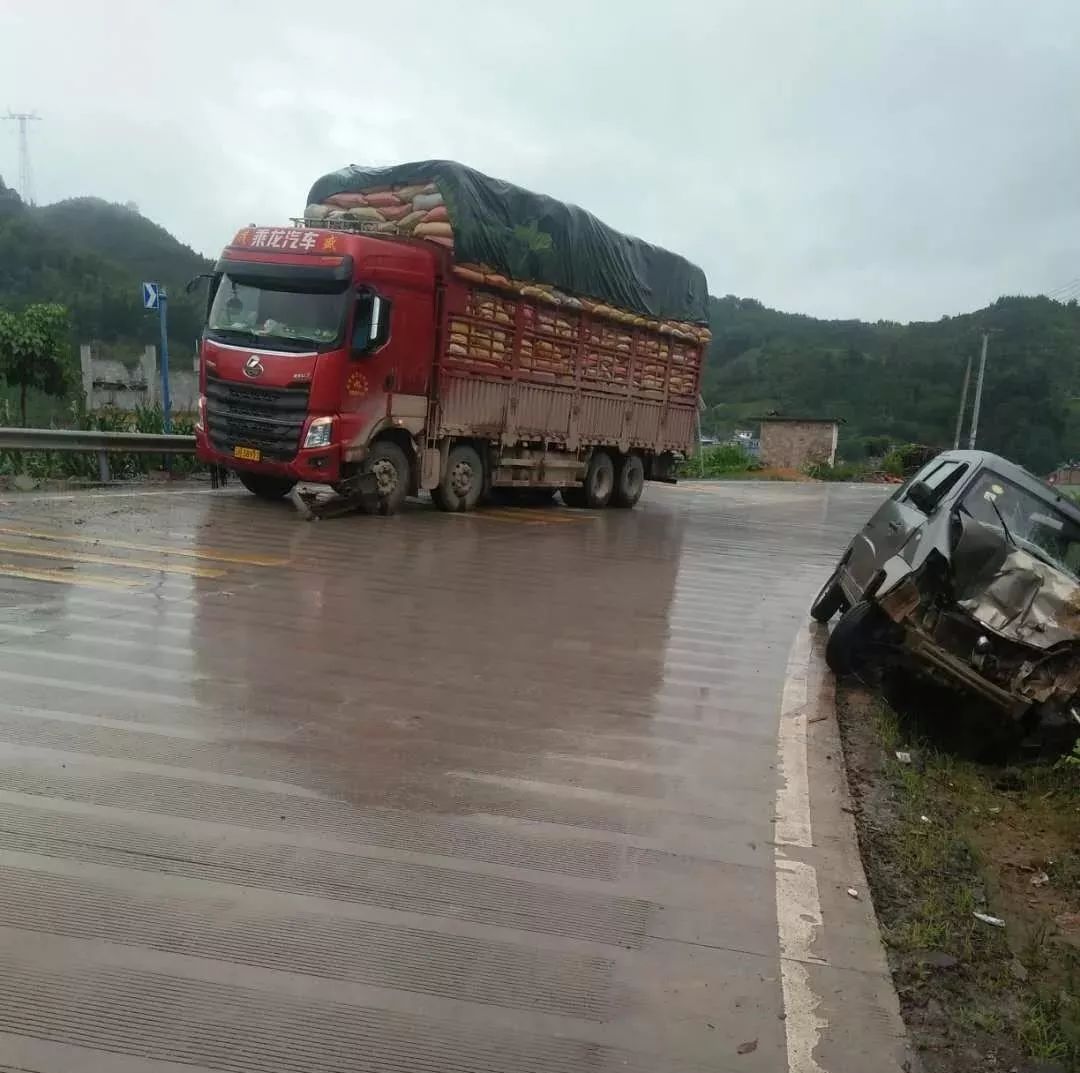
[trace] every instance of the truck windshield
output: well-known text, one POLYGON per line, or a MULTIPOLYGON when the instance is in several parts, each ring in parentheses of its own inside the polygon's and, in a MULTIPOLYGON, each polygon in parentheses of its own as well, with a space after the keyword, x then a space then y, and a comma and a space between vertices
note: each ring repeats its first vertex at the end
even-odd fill
POLYGON ((998 530, 1008 529, 1001 534, 1012 544, 1059 568, 1075 578, 1080 570, 1080 527, 1070 518, 1056 509, 1052 501, 1040 497, 991 471, 984 471, 964 496, 963 508, 982 524, 998 530))
POLYGON ((227 272, 222 278, 211 308, 207 326, 211 335, 225 340, 236 339, 253 345, 258 342, 279 345, 288 350, 308 348, 326 349, 340 342, 345 316, 346 300, 343 286, 339 285, 333 290, 297 290, 295 281, 279 285, 273 280, 236 277, 227 272))

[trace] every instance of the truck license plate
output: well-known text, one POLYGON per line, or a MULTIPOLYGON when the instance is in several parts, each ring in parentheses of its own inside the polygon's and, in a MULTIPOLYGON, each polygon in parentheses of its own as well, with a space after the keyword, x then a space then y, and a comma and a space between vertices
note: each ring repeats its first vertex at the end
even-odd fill
POLYGON ((235 446, 233 452, 234 457, 241 460, 257 462, 261 460, 261 451, 255 448, 235 446))

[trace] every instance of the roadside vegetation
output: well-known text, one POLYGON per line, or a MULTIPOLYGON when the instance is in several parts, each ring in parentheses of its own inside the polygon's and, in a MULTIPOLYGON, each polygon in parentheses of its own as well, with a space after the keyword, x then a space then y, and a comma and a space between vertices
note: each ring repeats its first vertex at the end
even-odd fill
POLYGON ((1058 761, 980 764, 925 736, 932 721, 952 719, 955 713, 926 699, 917 715, 901 715, 867 690, 843 683, 839 711, 862 851, 905 1018, 928 1073, 972 1073, 995 1069, 1031 1073, 1080 1072, 1080 748, 1058 761))
POLYGON ((886 437, 876 444, 879 452, 876 456, 854 461, 839 458, 832 464, 821 462, 809 463, 801 470, 769 468, 735 442, 706 446, 680 466, 679 476, 685 479, 744 479, 849 482, 872 482, 899 481, 907 478, 937 451, 915 444, 891 445, 886 437))
POLYGON ((984 309, 931 322, 909 323, 827 320, 771 309, 755 299, 730 295, 710 300, 711 343, 702 386, 704 430, 723 439, 768 411, 845 419, 840 431, 840 454, 850 461, 879 453, 874 440, 936 444, 952 443, 967 358, 977 354, 982 330, 994 330, 981 407, 980 446, 1020 462, 1034 472, 1049 472, 1064 459, 1080 456, 1080 305, 1075 301, 1059 302, 1047 297, 1002 297, 984 309))
MULTIPOLYGON (((22 476, 34 482, 45 480, 98 480, 98 459, 94 453, 0 451, 0 482, 22 476)), ((89 415, 72 405, 63 427, 103 431, 161 433, 164 426, 162 409, 157 406, 139 408, 133 412, 105 408, 89 415)), ((109 465, 113 479, 133 479, 163 469, 163 458, 158 455, 109 453, 109 465)), ((201 467, 192 455, 176 455, 171 458, 171 471, 176 474, 188 474, 201 467)), ((194 435, 194 422, 191 414, 173 414, 171 431, 180 435, 194 435)), ((0 398, 0 428, 12 423, 9 402, 0 398)))

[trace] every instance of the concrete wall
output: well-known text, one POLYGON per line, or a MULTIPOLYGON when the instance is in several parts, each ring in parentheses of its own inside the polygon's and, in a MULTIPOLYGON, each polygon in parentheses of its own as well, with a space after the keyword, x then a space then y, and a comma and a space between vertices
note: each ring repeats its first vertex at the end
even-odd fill
MULTIPOLYGON (((138 408, 161 403, 161 387, 156 346, 147 346, 139 358, 139 363, 129 368, 121 361, 105 359, 94 356, 90 345, 84 344, 79 347, 83 391, 88 411, 110 407, 129 412, 138 408)), ((191 372, 175 370, 174 363, 170 363, 170 393, 173 413, 191 412, 195 411, 198 394, 198 361, 196 357, 191 372)))
POLYGON ((834 463, 838 438, 838 426, 835 422, 821 421, 766 421, 761 423, 760 448, 760 458, 766 466, 782 468, 801 469, 809 463, 822 462, 834 463))

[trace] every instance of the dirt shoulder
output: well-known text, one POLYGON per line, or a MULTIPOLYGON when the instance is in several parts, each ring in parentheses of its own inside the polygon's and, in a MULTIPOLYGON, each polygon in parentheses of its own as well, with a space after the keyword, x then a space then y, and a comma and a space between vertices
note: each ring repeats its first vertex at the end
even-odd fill
POLYGON ((837 707, 861 849, 906 1025, 928 1073, 970 1073, 999 1070, 1021 1073, 1080 1072, 1080 767, 1062 763, 1007 767, 976 763, 939 750, 920 736, 919 728, 858 683, 840 683, 837 707))

